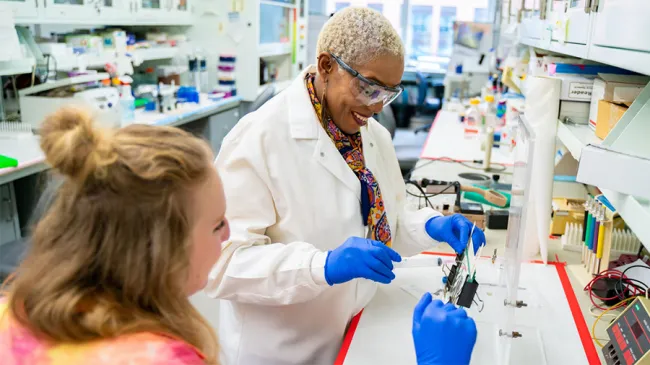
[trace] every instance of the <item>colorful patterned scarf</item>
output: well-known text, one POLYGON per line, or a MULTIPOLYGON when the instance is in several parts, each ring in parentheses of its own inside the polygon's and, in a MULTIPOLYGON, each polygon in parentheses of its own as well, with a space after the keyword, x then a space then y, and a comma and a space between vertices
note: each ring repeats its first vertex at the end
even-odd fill
MULTIPOLYGON (((366 168, 363 154, 362 145, 361 133, 358 132, 352 135, 347 135, 339 129, 329 116, 326 116, 325 130, 348 165, 358 177, 361 184, 361 214, 364 219, 364 224, 369 227, 371 239, 382 242, 390 247, 392 242, 391 232, 388 224, 382 196, 378 183, 370 170, 366 168)), ((322 111, 322 105, 317 96, 314 85, 315 74, 308 74, 306 78, 306 85, 310 98, 319 120, 321 119, 322 111)))

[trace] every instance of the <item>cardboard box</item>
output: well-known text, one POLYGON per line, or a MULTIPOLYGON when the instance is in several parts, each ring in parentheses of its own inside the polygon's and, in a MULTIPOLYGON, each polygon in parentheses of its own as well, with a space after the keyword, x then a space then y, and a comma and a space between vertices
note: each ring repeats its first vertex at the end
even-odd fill
POLYGON ((598 138, 603 139, 608 135, 611 130, 622 117, 629 107, 621 104, 617 104, 604 100, 600 100, 598 103, 598 114, 595 133, 598 138))
POLYGON ((585 199, 552 198, 552 217, 550 230, 552 235, 562 235, 565 233, 566 223, 577 223, 581 225, 584 223, 585 208, 584 207, 585 199))
POLYGON ((594 82, 591 97, 591 102, 589 116, 589 123, 592 129, 596 128, 599 104, 597 103, 601 100, 605 100, 613 103, 630 105, 640 93, 648 82, 650 82, 650 78, 643 76, 637 76, 606 74, 600 73, 594 82))

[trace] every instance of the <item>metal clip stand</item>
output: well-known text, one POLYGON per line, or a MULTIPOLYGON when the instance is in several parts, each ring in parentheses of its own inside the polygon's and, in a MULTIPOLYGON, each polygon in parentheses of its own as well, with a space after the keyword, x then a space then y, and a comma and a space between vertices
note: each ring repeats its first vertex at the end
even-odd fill
MULTIPOLYGON (((507 332, 500 329, 499 332, 499 336, 503 336, 513 338, 513 339, 522 337, 523 335, 519 332, 517 331, 507 332)), ((526 303, 518 299, 515 303, 509 301, 507 300, 508 299, 504 300, 504 306, 511 306, 517 308, 527 307, 526 303)))

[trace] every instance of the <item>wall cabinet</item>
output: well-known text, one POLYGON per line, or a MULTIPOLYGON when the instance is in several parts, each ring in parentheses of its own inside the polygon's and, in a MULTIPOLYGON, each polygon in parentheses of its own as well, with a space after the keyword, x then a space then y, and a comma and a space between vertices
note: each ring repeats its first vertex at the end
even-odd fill
POLYGON ((43 16, 49 20, 70 21, 80 21, 97 17, 98 13, 97 9, 93 0, 43 0, 43 16))
POLYGON ((539 38, 529 25, 534 19, 522 19, 520 36, 523 43, 572 56, 600 62, 648 75, 650 75, 650 40, 647 36, 650 32, 650 23, 646 18, 650 11, 650 2, 646 0, 555 0, 550 5, 544 27, 547 31, 539 38))
POLYGON ((650 14, 650 2, 646 0, 592 0, 596 4, 592 6, 591 13, 595 18, 592 43, 594 45, 629 50, 645 52, 650 52, 650 39, 647 34, 650 34, 650 23, 648 20, 648 14, 650 14))
POLYGON ((192 9, 190 0, 0 0, 1 4, 8 4, 14 13, 15 22, 19 24, 36 24, 40 23, 63 24, 112 25, 129 25, 146 24, 169 25, 187 25, 192 23, 192 9))
POLYGON ((591 16, 589 6, 593 0, 567 0, 567 4, 565 18, 567 32, 565 41, 568 43, 587 44, 589 39, 591 16))
POLYGON ((38 0, 0 0, 0 3, 7 6, 13 11, 15 19, 16 18, 34 19, 38 17, 38 0))

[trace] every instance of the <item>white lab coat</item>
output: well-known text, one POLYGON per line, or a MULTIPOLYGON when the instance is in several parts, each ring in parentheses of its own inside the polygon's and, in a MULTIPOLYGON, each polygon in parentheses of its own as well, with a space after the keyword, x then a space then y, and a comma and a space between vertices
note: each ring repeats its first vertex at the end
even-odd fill
MULTIPOLYGON (((269 101, 257 111, 245 116, 225 138, 216 163, 222 179, 227 199, 227 215, 231 230, 230 239, 224 243, 222 256, 211 272, 206 291, 209 296, 224 299, 221 303, 219 335, 225 363, 229 365, 331 365, 336 358, 348 323, 371 300, 378 284, 364 279, 358 279, 339 285, 329 286, 324 279, 324 267, 328 250, 333 250, 351 236, 366 237, 366 231, 360 213, 360 183, 322 127, 311 103, 304 82, 306 70, 284 91, 269 101)), ((393 238, 393 248, 405 257, 432 247, 436 242, 425 232, 425 221, 441 213, 406 205, 405 187, 389 132, 372 118, 361 131, 366 165, 373 173, 381 189, 393 238)))

